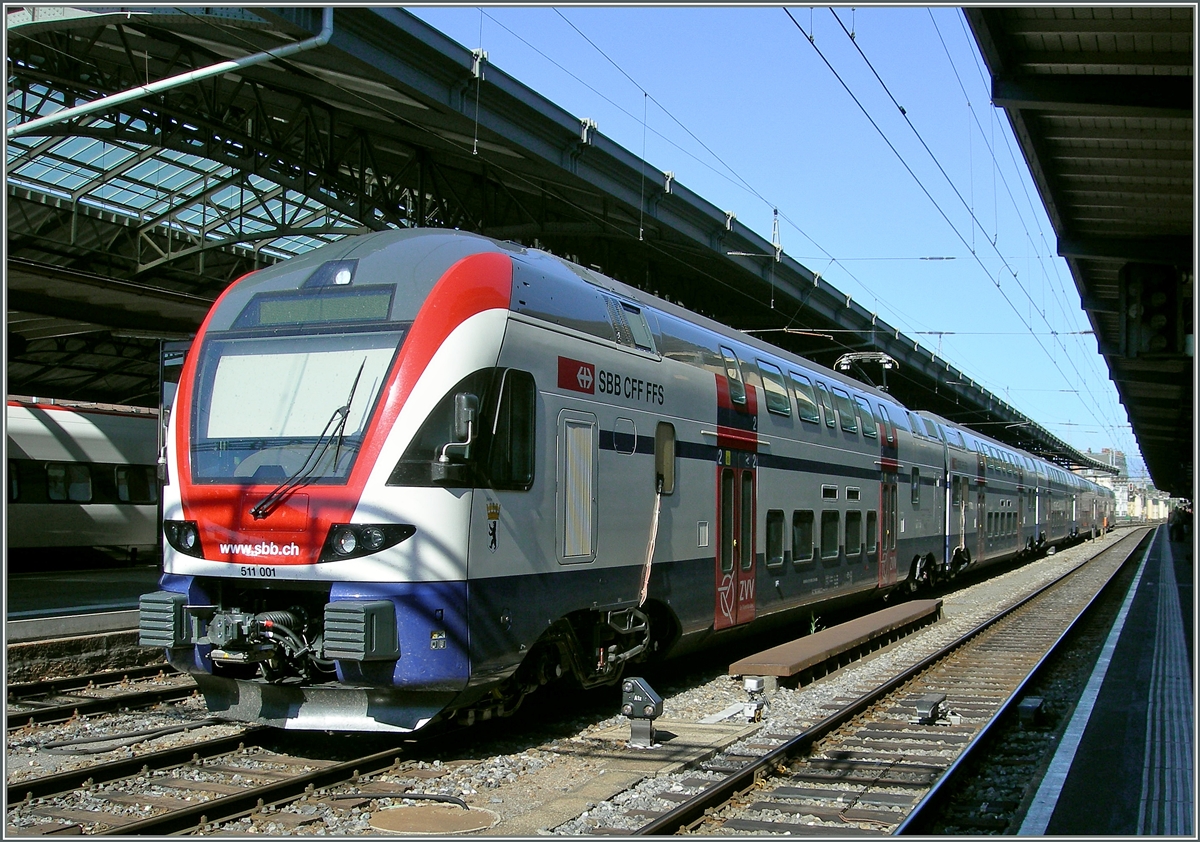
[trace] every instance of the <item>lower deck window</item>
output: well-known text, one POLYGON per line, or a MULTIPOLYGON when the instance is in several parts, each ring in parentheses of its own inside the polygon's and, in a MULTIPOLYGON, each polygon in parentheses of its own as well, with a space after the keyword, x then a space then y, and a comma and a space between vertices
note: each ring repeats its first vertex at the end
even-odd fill
POLYGON ((863 547, 862 524, 862 511, 847 511, 845 522, 845 545, 847 555, 857 555, 861 554, 863 547))
POLYGON ((836 511, 823 511, 821 521, 821 555, 823 559, 835 559, 839 556, 840 546, 840 513, 836 511))
POLYGON ((91 502, 92 497, 91 475, 88 466, 81 464, 51 463, 46 466, 47 476, 47 495, 51 501, 91 502))
POLYGON ((793 559, 796 563, 809 561, 813 558, 814 540, 814 515, 812 511, 794 511, 792 521, 792 545, 793 559))
POLYGON ((766 563, 771 566, 782 564, 784 560, 784 512, 780 510, 768 510, 766 518, 766 563))

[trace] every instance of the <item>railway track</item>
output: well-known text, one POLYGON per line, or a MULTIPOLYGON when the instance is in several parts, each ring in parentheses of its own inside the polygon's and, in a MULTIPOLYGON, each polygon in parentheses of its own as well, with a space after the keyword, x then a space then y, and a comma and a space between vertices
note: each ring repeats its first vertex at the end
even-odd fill
MULTIPOLYGON (((963 765, 982 734, 1021 701, 1024 687, 1082 614, 1144 543, 1148 532, 1139 529, 1084 564, 981 625, 873 691, 851 701, 818 723, 757 758, 723 757, 727 773, 720 781, 684 780, 683 792, 670 795, 678 804, 640 827, 636 835, 759 833, 880 835, 893 833, 908 817, 920 814, 930 793, 951 784, 954 769, 963 765)), ((764 742, 789 736, 767 733, 764 742)))
POLYGON ((105 671, 80 675, 26 682, 17 682, 8 684, 6 690, 9 703, 20 702, 72 691, 114 686, 137 680, 177 674, 173 667, 165 663, 105 671))
MULTIPOLYGON (((556 827, 589 804, 572 802, 563 774, 572 745, 593 769, 604 769, 594 741, 577 742, 573 725, 535 713, 515 734, 509 729, 454 729, 444 740, 342 737, 337 739, 250 728, 225 738, 201 730, 188 737, 201 742, 60 774, 8 784, 9 830, 12 834, 56 832, 96 835, 158 835, 172 833, 301 833, 315 829, 377 831, 368 816, 410 814, 425 800, 450 800, 453 805, 435 805, 481 831, 494 821, 493 834, 511 825, 486 809, 490 798, 467 793, 470 780, 496 802, 530 798, 529 780, 543 781, 552 792, 521 815, 520 834, 556 827), (500 784, 488 793, 476 768, 488 757, 512 752, 512 746, 545 767, 522 780, 519 795, 500 784), (471 801, 471 811, 464 811, 455 795, 471 801)), ((875 725, 852 736, 843 735, 833 716, 806 731, 811 750, 779 753, 779 744, 796 743, 797 736, 768 721, 741 751, 728 751, 691 766, 690 778, 663 795, 662 809, 685 807, 701 789, 710 794, 737 778, 743 808, 758 802, 773 806, 737 817, 728 808, 709 804, 708 823, 686 822, 708 833, 724 820, 723 833, 735 832, 740 822, 765 822, 784 832, 792 825, 832 836, 840 826, 860 835, 896 825, 953 764, 953 759, 989 715, 968 705, 961 688, 948 692, 946 706, 963 719, 912 729, 906 738, 885 725, 889 705, 892 719, 911 719, 918 690, 910 688, 899 702, 873 701, 875 725), (775 752, 775 767, 792 769, 794 780, 775 779, 772 768, 740 778, 754 761, 747 751, 775 752), (835 735, 871 744, 832 747, 835 735), (891 755, 888 741, 905 743, 899 757, 891 755), (822 790, 824 821, 811 794, 822 790), (887 762, 861 755, 889 754, 887 762)), ((564 705, 588 718, 596 692, 564 705)), ((992 707, 1000 696, 989 683, 980 690, 992 707)), ((638 824, 665 817, 657 810, 642 817, 638 824)), ((1016 676, 995 674, 995 681, 1013 681, 1016 676)), ((622 754, 624 737, 612 753, 622 754)))
POLYGON ((81 716, 125 710, 136 710, 188 698, 198 693, 194 680, 164 665, 143 667, 11 685, 7 689, 9 709, 6 716, 6 728, 9 733, 29 726, 65 722, 81 716))
MULTIPOLYGON (((8 784, 7 793, 10 815, 16 804, 25 814, 58 822, 48 832, 153 836, 211 831, 245 816, 272 817, 276 830, 289 831, 331 813, 345 813, 371 801, 387 798, 449 802, 466 809, 462 799, 419 791, 422 780, 437 776, 422 771, 420 758, 467 741, 469 732, 461 728, 425 739, 418 749, 408 740, 385 738, 383 750, 355 751, 367 747, 378 748, 379 738, 350 738, 350 756, 339 760, 330 745, 338 741, 334 736, 290 734, 264 727, 249 727, 240 733, 90 766, 83 769, 8 784), (278 811, 283 804, 297 807, 289 812, 278 811), (386 772, 390 778, 378 780, 386 772)), ((9 833, 21 836, 23 828, 9 823, 9 833)), ((45 834, 47 825, 41 825, 31 833, 45 834)))

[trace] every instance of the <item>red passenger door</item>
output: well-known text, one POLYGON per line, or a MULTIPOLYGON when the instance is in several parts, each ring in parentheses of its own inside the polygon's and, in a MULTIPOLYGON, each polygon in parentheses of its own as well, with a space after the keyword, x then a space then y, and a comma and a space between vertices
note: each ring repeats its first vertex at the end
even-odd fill
MULTIPOLYGON (((753 468, 722 465, 717 469, 717 523, 716 592, 714 629, 718 630, 749 622, 755 618, 755 478, 753 468)), ((725 451, 727 463, 733 461, 729 456, 740 457, 741 453, 725 451)))

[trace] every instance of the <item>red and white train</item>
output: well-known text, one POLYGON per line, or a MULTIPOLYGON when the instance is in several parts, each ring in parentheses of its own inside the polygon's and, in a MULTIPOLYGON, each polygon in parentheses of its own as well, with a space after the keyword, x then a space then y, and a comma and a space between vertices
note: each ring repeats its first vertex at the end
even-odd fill
POLYGON ((187 356, 169 424, 164 505, 165 557, 161 590, 141 598, 141 642, 166 648, 172 663, 195 674, 213 713, 290 728, 408 731, 447 716, 467 721, 510 713, 529 691, 568 672, 585 687, 614 683, 631 662, 701 647, 740 631, 809 617, 810 612, 1055 545, 1112 522, 1112 494, 1057 467, 936 417, 908 411, 887 394, 548 253, 455 231, 399 230, 349 238, 248 276, 228 289, 213 307, 187 356))

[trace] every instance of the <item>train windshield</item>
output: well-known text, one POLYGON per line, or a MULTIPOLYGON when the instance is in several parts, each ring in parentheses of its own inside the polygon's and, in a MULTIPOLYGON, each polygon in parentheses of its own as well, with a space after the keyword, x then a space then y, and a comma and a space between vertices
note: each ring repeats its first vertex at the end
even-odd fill
POLYGON ((193 481, 279 482, 301 473, 312 482, 344 482, 354 462, 366 427, 405 331, 393 323, 384 330, 298 335, 240 336, 235 333, 209 334, 199 362, 192 421, 191 464, 193 481))

